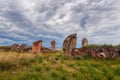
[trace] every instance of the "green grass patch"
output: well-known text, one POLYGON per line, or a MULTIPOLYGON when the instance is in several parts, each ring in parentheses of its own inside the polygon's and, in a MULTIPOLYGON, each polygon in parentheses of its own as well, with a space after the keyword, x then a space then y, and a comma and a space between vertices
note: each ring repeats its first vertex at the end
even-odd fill
POLYGON ((5 53, 1 52, 0 55, 0 80, 119 80, 120 78, 120 60, 112 59, 100 59, 92 58, 88 56, 82 57, 73 57, 63 56, 65 55, 61 52, 49 53, 41 55, 37 55, 33 54, 34 55, 28 53, 24 54, 15 53, 11 52, 5 53), (7 55, 8 53, 8 57, 7 55))

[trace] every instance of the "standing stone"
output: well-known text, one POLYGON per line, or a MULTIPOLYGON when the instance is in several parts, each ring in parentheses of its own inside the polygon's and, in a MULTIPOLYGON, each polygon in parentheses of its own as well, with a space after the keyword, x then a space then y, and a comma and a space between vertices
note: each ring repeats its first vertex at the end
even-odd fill
POLYGON ((51 46, 52 50, 55 50, 55 41, 53 41, 55 40, 51 41, 51 45, 52 47, 51 46))
POLYGON ((83 38, 82 41, 82 47, 84 47, 88 45, 88 41, 87 38, 83 38))
POLYGON ((19 50, 22 52, 27 50, 27 45, 26 44, 22 44, 21 46, 20 44, 19 50))
POLYGON ((18 51, 19 49, 19 45, 17 44, 13 44, 10 48, 11 51, 18 51))
POLYGON ((65 39, 63 43, 63 44, 62 48, 65 54, 67 55, 71 55, 72 53, 72 51, 76 46, 77 34, 76 33, 74 34, 69 35, 66 39, 65 37, 65 39))
POLYGON ((32 47, 32 53, 40 53, 42 48, 42 40, 38 40, 40 41, 33 42, 32 47))

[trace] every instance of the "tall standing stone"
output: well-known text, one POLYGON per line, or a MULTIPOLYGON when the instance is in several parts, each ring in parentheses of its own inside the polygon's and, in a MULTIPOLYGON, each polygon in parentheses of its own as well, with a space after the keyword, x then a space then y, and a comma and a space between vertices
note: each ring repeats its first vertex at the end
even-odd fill
POLYGON ((52 50, 55 50, 55 41, 53 41, 55 40, 51 41, 51 46, 52 50))
POLYGON ((76 33, 74 34, 69 35, 66 39, 65 37, 65 39, 63 43, 63 44, 62 48, 65 54, 67 55, 71 55, 72 53, 72 51, 76 46, 77 34, 76 33))
POLYGON ((83 38, 82 41, 82 47, 84 47, 88 45, 88 41, 87 38, 83 38))
POLYGON ((40 41, 33 42, 32 47, 32 53, 40 53, 42 48, 42 40, 38 40, 40 41))

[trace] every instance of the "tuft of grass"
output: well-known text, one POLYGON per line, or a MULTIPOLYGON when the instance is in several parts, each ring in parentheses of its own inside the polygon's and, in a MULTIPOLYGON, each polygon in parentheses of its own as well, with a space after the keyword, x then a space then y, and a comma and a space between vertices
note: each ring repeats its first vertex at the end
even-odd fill
POLYGON ((56 79, 57 77, 58 79, 59 75, 58 71, 54 70, 51 74, 51 77, 56 79))
POLYGON ((35 71, 40 72, 42 69, 42 67, 40 66, 36 66, 35 69, 35 71))
POLYGON ((115 73, 116 75, 120 75, 120 66, 119 66, 115 68, 115 73))
POLYGON ((15 68, 17 67, 16 64, 8 62, 0 62, 0 71, 11 70, 17 69, 15 68))
POLYGON ((21 76, 19 80, 39 80, 39 73, 35 72, 31 73, 32 72, 26 72, 22 74, 22 78, 21 76))

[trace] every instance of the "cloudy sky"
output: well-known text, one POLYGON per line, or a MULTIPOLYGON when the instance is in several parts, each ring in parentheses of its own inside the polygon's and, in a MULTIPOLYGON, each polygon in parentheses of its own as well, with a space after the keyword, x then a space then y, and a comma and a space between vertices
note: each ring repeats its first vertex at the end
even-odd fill
POLYGON ((78 36, 77 43, 77 47, 81 47, 81 40, 83 37, 87 37, 90 44, 104 44, 104 43, 108 44, 112 44, 117 45, 115 44, 120 44, 120 0, 0 0, 0 45, 13 45, 11 44, 16 43, 20 44, 25 43, 29 45, 31 45, 33 41, 42 40, 43 40, 43 46, 50 47, 50 43, 51 39, 56 41, 56 46, 61 48, 64 38, 68 35, 73 33, 77 33, 77 38, 78 36))

